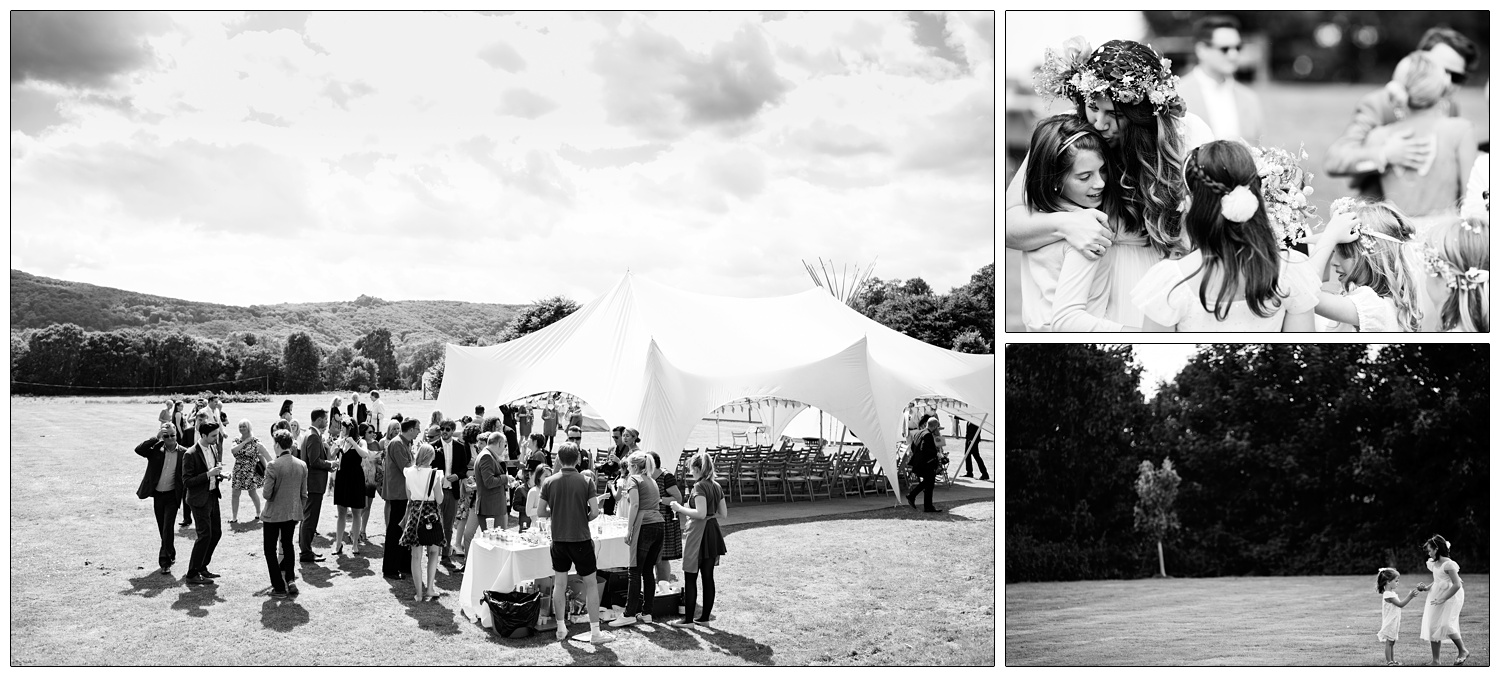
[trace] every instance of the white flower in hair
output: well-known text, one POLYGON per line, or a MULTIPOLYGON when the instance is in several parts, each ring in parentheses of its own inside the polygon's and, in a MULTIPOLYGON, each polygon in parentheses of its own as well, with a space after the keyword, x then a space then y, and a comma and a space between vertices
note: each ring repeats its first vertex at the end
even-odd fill
POLYGON ((1255 194, 1246 185, 1239 185, 1221 198, 1221 213, 1227 220, 1237 223, 1242 223, 1250 219, 1259 210, 1259 201, 1255 194))

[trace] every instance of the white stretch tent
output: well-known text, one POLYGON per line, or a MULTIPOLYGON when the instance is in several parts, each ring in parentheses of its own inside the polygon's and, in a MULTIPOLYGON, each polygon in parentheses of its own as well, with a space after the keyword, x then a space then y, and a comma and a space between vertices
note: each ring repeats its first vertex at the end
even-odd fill
POLYGON ((677 290, 628 273, 608 292, 546 328, 506 343, 483 347, 447 345, 445 375, 437 403, 438 409, 460 411, 482 404, 488 407, 545 391, 562 391, 582 398, 608 422, 641 430, 644 448, 660 453, 664 467, 674 467, 688 436, 704 415, 735 399, 773 396, 807 403, 835 416, 865 443, 893 481, 898 443, 903 437, 903 409, 917 396, 949 396, 993 417, 996 410, 995 356, 959 353, 923 343, 868 319, 818 288, 783 297, 757 298, 719 297, 677 290), (745 328, 745 317, 776 317, 768 326, 745 328))

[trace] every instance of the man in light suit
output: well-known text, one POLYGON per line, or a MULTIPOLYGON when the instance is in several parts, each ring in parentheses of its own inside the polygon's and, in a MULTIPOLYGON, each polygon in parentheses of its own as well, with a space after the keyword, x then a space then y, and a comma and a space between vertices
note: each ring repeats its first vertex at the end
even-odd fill
POLYGON ((1210 126, 1216 139, 1227 140, 1239 139, 1257 146, 1264 127, 1263 110, 1258 96, 1254 91, 1234 79, 1243 45, 1238 20, 1229 16, 1209 16, 1196 21, 1194 29, 1196 66, 1180 79, 1178 90, 1189 111, 1202 117, 1210 126))
POLYGON ((135 453, 147 459, 147 468, 137 492, 138 499, 152 498, 156 526, 161 541, 158 556, 158 561, 163 575, 170 575, 169 567, 175 562, 176 554, 172 524, 176 517, 181 494, 185 493, 182 477, 183 463, 185 449, 179 447, 177 429, 172 422, 162 422, 156 436, 143 442, 135 448, 135 453))
POLYGON ((452 560, 452 534, 459 497, 460 486, 464 478, 469 476, 470 449, 462 440, 455 439, 453 434, 457 425, 451 420, 444 420, 440 427, 440 436, 433 444, 436 454, 431 467, 441 470, 443 477, 443 498, 440 508, 445 536, 443 546, 441 564, 451 570, 458 570, 452 560))
POLYGON ((193 514, 197 537, 191 552, 186 582, 190 584, 213 584, 218 575, 208 570, 214 550, 222 535, 222 528, 219 501, 221 495, 218 486, 223 477, 223 466, 218 450, 220 426, 212 421, 206 421, 198 426, 198 441, 186 454, 183 460, 183 482, 187 492, 187 502, 193 514))
MULTIPOLYGON (((1351 186, 1363 197, 1374 200, 1384 199, 1379 176, 1391 166, 1404 167, 1416 170, 1424 166, 1434 151, 1432 139, 1415 138, 1411 132, 1387 135, 1383 143, 1367 146, 1366 141, 1373 129, 1397 122, 1397 112, 1387 90, 1382 88, 1361 97, 1347 130, 1329 147, 1325 161, 1325 168, 1330 175, 1351 177, 1351 186)), ((1479 60, 1479 49, 1470 39, 1450 28, 1438 27, 1427 30, 1417 45, 1417 51, 1424 51, 1448 72, 1453 85, 1462 85, 1476 68, 1479 60)), ((1459 117, 1458 105, 1450 98, 1445 98, 1435 105, 1449 116, 1459 117)))
POLYGON ((311 430, 304 440, 298 458, 307 465, 308 498, 304 505, 303 518, 299 535, 299 561, 305 563, 325 561, 325 556, 314 553, 312 546, 315 537, 323 499, 328 485, 328 474, 337 469, 337 463, 329 461, 323 438, 328 421, 328 412, 322 408, 311 411, 311 430))
POLYGON ((308 472, 306 464, 290 453, 295 445, 291 433, 286 430, 276 430, 273 434, 273 443, 278 457, 267 467, 263 492, 266 502, 262 512, 263 550, 272 586, 271 597, 280 597, 298 594, 292 556, 292 533, 304 513, 304 506, 308 496, 307 478, 308 472), (275 554, 279 541, 282 553, 279 562, 275 554))
POLYGON ((366 405, 360 402, 359 393, 353 393, 350 404, 347 405, 347 414, 356 424, 369 423, 368 418, 368 410, 366 405))

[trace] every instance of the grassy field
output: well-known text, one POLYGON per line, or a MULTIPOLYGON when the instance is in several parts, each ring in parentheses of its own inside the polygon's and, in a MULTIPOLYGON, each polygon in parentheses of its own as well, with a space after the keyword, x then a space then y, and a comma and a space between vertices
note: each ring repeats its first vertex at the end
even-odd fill
MULTIPOLYGON (((290 602, 269 598, 259 524, 226 525, 212 568, 223 576, 216 587, 189 587, 181 581, 194 536, 191 528, 178 531, 178 563, 170 576, 159 575, 150 503, 133 496, 145 463, 130 450, 154 431, 157 407, 148 401, 13 398, 11 404, 11 656, 14 665, 416 665, 995 665, 995 512, 993 499, 946 505, 950 512, 929 516, 902 508, 727 527, 729 553, 715 574, 719 589, 713 629, 682 631, 660 626, 616 631, 619 640, 600 648, 543 637, 503 641, 461 617, 456 598, 462 578, 440 569, 437 585, 448 593, 435 602, 412 603, 410 584, 379 577, 384 527, 377 498, 366 555, 301 567, 301 596, 290 602)), ((280 404, 275 402, 228 406, 231 418, 250 417, 260 435, 280 404)), ((415 414, 431 410, 409 393, 391 393, 388 409, 415 414)), ((331 505, 326 503, 316 548, 327 554, 334 525, 331 505)), ((328 397, 295 397, 301 415, 328 397)), ((241 518, 254 516, 248 499, 242 499, 241 518)), ((227 489, 221 506, 226 523, 230 513, 227 489)))
MULTIPOLYGON (((1352 195, 1346 178, 1329 176, 1323 170, 1326 150, 1344 130, 1360 98, 1378 87, 1370 85, 1319 84, 1313 85, 1272 83, 1256 86, 1266 114, 1266 130, 1260 144, 1283 147, 1293 152, 1302 143, 1309 156, 1301 165, 1315 175, 1311 184, 1315 190, 1312 200, 1320 216, 1326 219, 1329 205, 1335 198, 1352 195)), ((1005 331, 1025 331, 1020 319, 1019 251, 1005 250, 1005 331)), ((1467 86, 1457 96, 1463 116, 1475 125, 1477 139, 1489 139, 1489 111, 1481 88, 1467 86)), ((1008 174, 1001 185, 1008 185, 1011 178, 1008 174)))
MULTIPOLYGON (((1383 645, 1375 636, 1380 624, 1380 603, 1371 576, 1322 577, 1164 579, 1006 584, 1005 589, 1005 666, 1158 665, 1182 666, 1237 665, 1384 666, 1383 645)), ((1459 625, 1473 666, 1489 666, 1489 594, 1487 574, 1463 575, 1466 599, 1459 625)), ((1421 665, 1431 661, 1430 644, 1419 639, 1424 594, 1406 606, 1394 657, 1405 665, 1421 665)), ((1411 571, 1397 588, 1402 592, 1431 578, 1411 571)), ((1450 642, 1443 642, 1441 665, 1450 665, 1458 654, 1450 642)))

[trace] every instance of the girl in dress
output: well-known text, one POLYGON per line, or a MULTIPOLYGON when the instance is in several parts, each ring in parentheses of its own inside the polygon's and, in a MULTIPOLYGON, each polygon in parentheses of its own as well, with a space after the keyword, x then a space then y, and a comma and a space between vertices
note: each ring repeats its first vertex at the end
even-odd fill
POLYGON ((1133 289, 1132 298, 1145 315, 1144 329, 1158 331, 1312 331, 1317 283, 1300 255, 1281 250, 1261 202, 1261 188, 1257 168, 1248 148, 1239 142, 1213 141, 1190 152, 1186 172, 1192 200, 1185 221, 1186 236, 1197 247, 1179 260, 1165 260, 1155 264, 1133 289))
POLYGON ((1455 666, 1464 664, 1469 654, 1465 647, 1459 631, 1459 617, 1464 601, 1464 592, 1458 564, 1448 557, 1451 544, 1439 535, 1435 535, 1424 544, 1430 558, 1426 563, 1428 569, 1434 573, 1428 602, 1424 607, 1420 638, 1431 643, 1433 660, 1431 665, 1437 665, 1440 657, 1441 641, 1446 638, 1451 640, 1459 652, 1455 666))
MULTIPOLYGON (((1109 303, 1116 320, 1127 327, 1141 327, 1140 311, 1130 305, 1129 291, 1156 261, 1181 254, 1179 206, 1186 191, 1181 171, 1187 151, 1215 138, 1204 120, 1186 111, 1167 60, 1159 57, 1150 47, 1131 41, 1109 41, 1093 52, 1082 38, 1072 38, 1059 53, 1049 49, 1044 65, 1036 80, 1036 90, 1045 98, 1068 98, 1074 105, 1077 117, 1088 122, 1104 138, 1110 151, 1107 160, 1110 181, 1117 190, 1119 227, 1111 234, 1109 215, 1098 209, 1039 213, 1028 205, 1021 178, 1027 174, 1025 159, 1006 192, 1005 236, 1007 248, 1030 251, 1062 239, 1093 261, 1110 248, 1120 249, 1111 265, 1109 303)), ((1038 302, 1040 287, 1027 267, 1022 268, 1023 312, 1029 303, 1038 302)))
MULTIPOLYGON (((1102 208, 1108 194, 1105 139, 1081 119, 1070 113, 1051 117, 1039 123, 1032 135, 1025 180, 1027 206, 1038 213, 1102 208)), ((1034 291, 1020 309, 1029 331, 1121 331, 1121 324, 1104 319, 1106 312, 1108 275, 1114 256, 1113 248, 1092 262, 1062 239, 1022 254, 1034 291)))
POLYGON ((437 599, 442 593, 435 588, 435 578, 443 539, 439 506, 441 499, 441 478, 437 469, 430 467, 436 455, 434 446, 423 442, 418 444, 414 467, 404 469, 410 503, 402 527, 399 544, 411 548, 411 566, 415 587, 414 600, 418 602, 437 599), (435 528, 426 528, 436 519, 435 528))
POLYGON ((344 426, 344 433, 335 443, 334 449, 339 459, 338 469, 334 474, 334 486, 333 495, 337 513, 335 547, 334 556, 342 556, 347 523, 353 555, 359 555, 359 542, 364 522, 366 483, 364 468, 366 460, 365 444, 352 430, 354 425, 351 419, 344 426))
POLYGON ((1410 590, 1404 599, 1394 591, 1393 587, 1400 577, 1400 572, 1393 568, 1381 568, 1377 574, 1377 592, 1382 596, 1382 625, 1376 636, 1385 643, 1385 657, 1387 666, 1397 666, 1401 664, 1394 660, 1394 644, 1398 641, 1403 608, 1425 587, 1420 585, 1410 590))
POLYGON ((242 491, 248 491, 256 512, 255 520, 259 522, 261 507, 258 489, 264 485, 264 474, 256 474, 254 469, 257 458, 268 465, 272 459, 267 449, 255 438, 251 436, 251 423, 247 418, 239 422, 238 426, 240 437, 231 449, 234 461, 231 483, 232 488, 231 523, 236 523, 240 496, 242 491))
POLYGON ((1317 236, 1311 259, 1315 274, 1325 270, 1331 262, 1344 293, 1318 292, 1317 315, 1337 322, 1334 331, 1389 332, 1419 332, 1424 316, 1412 259, 1418 252, 1412 245, 1414 231, 1405 216, 1391 203, 1340 198, 1331 205, 1334 217, 1323 233, 1317 236))
POLYGON ((1489 239, 1487 219, 1482 217, 1455 218, 1438 225, 1428 234, 1429 244, 1422 249, 1428 274, 1425 289, 1433 307, 1438 309, 1441 330, 1451 332, 1488 332, 1488 281, 1489 239))
POLYGON ((1419 236, 1425 237, 1430 226, 1447 216, 1456 215, 1477 151, 1473 124, 1462 117, 1450 117, 1446 107, 1435 105, 1448 97, 1456 88, 1449 73, 1424 51, 1415 51, 1399 62, 1387 87, 1398 121, 1372 130, 1365 143, 1369 147, 1380 148, 1389 135, 1412 134, 1419 139, 1431 139, 1433 148, 1424 166, 1416 170, 1391 165, 1379 176, 1384 199, 1400 207, 1419 236))
POLYGON ((368 523, 373 505, 373 499, 377 492, 379 475, 378 470, 382 465, 384 460, 383 451, 377 429, 372 424, 366 423, 359 426, 364 443, 365 453, 362 468, 366 485, 365 494, 366 498, 359 532, 361 540, 366 544, 370 544, 368 537, 368 523))
POLYGON ((708 624, 712 619, 711 613, 716 591, 712 573, 719 562, 720 556, 728 552, 717 519, 728 516, 728 506, 722 490, 714 480, 714 462, 707 453, 700 452, 689 462, 689 474, 693 483, 686 503, 673 503, 670 507, 675 513, 688 518, 684 530, 683 566, 684 578, 683 599, 684 617, 669 624, 676 627, 691 627, 697 624, 708 624), (700 573, 703 581, 703 604, 701 616, 694 617, 698 580, 700 573))

